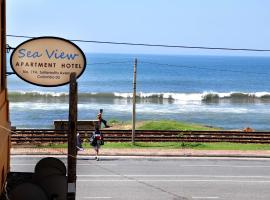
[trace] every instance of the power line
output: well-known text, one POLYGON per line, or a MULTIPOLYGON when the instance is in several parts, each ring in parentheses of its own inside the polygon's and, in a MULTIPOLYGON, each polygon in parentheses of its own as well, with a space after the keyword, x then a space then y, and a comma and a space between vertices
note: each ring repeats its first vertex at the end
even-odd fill
MULTIPOLYGON (((212 50, 216 50, 235 51, 242 51, 261 52, 270 52, 270 49, 262 49, 244 48, 238 48, 220 47, 215 47, 199 46, 195 46, 177 45, 157 44, 140 43, 122 42, 104 41, 89 40, 73 39, 69 39, 70 41, 77 42, 90 43, 105 44, 118 45, 137 46, 153 47, 172 48, 176 48, 193 49, 212 50)), ((30 36, 12 35, 5 35, 9 37, 22 38, 24 38, 31 39, 36 37, 30 36)))
MULTIPOLYGON (((224 72, 236 73, 247 74, 253 74, 269 76, 270 74, 268 73, 253 72, 249 71, 234 70, 222 69, 215 69, 206 67, 192 66, 181 65, 164 63, 151 62, 145 61, 140 61, 139 59, 138 64, 144 64, 155 65, 164 66, 175 67, 193 69, 206 70, 224 72)), ((91 63, 91 62, 86 64, 87 66, 100 65, 108 65, 125 64, 131 64, 134 62, 130 61, 114 61, 110 62, 101 62, 91 63)), ((13 72, 6 72, 6 76, 16 74, 13 72)))
POLYGON ((195 69, 208 70, 224 72, 238 73, 245 74, 250 74, 265 75, 269 76, 270 74, 268 73, 253 72, 249 71, 234 70, 220 69, 216 69, 204 67, 192 66, 177 65, 173 64, 161 63, 150 62, 144 61, 139 61, 139 63, 154 65, 166 66, 175 67, 184 68, 195 69))
MULTIPOLYGON (((213 71, 228 72, 233 73, 250 74, 265 75, 269 76, 270 75, 269 73, 245 71, 237 70, 219 69, 210 68, 208 67, 190 66, 180 65, 164 63, 160 63, 144 61, 138 61, 139 64, 146 64, 155 65, 164 66, 175 67, 184 68, 193 69, 208 70, 213 71)), ((101 65, 126 64, 133 64, 133 62, 131 61, 111 61, 113 62, 109 62, 91 63, 87 63, 88 66, 93 65, 101 65)))
MULTIPOLYGON (((97 65, 108 65, 123 64, 132 64, 132 62, 130 61, 116 61, 112 62, 107 62, 93 63, 89 63, 85 64, 88 66, 97 65)), ((6 72, 6 76, 13 75, 16 73, 14 72, 6 72)))
POLYGON ((8 35, 8 34, 5 36, 10 37, 15 37, 22 38, 31 39, 36 37, 33 36, 27 36, 13 35, 8 35))
MULTIPOLYGON (((193 66, 179 65, 176 64, 160 63, 155 62, 141 61, 139 59, 138 64, 146 64, 155 65, 164 66, 175 67, 184 68, 193 69, 208 70, 212 71, 229 72, 233 73, 250 74, 265 75, 269 76, 270 75, 269 73, 245 71, 237 70, 219 69, 217 69, 206 67, 193 66)), ((90 63, 87 63, 87 65, 102 65, 119 64, 133 64, 133 62, 131 61, 113 61, 111 62, 90 63)))
POLYGON ((130 61, 117 61, 113 62, 108 62, 94 63, 87 63, 87 65, 103 65, 118 64, 132 64, 132 62, 130 61))
MULTIPOLYGON (((167 45, 149 44, 137 43, 117 42, 99 41, 81 40, 75 39, 77 40, 69 40, 75 42, 96 43, 106 44, 123 45, 144 46, 158 47, 179 48, 185 48, 215 50, 221 50, 242 51, 255 51, 266 52, 270 52, 270 50, 266 49, 252 49, 238 48, 208 47, 185 46, 171 45, 167 45)), ((270 74, 266 73, 253 72, 236 70, 218 69, 209 68, 205 67, 189 66, 178 65, 163 63, 157 63, 144 61, 140 61, 140 63, 155 65, 165 66, 169 66, 185 68, 194 68, 199 69, 216 71, 227 72, 239 73, 252 74, 266 75, 270 75, 270 74)), ((101 65, 118 64, 122 64, 131 63, 131 61, 116 61, 114 62, 91 63, 86 64, 88 65, 101 65)), ((6 35, 9 37, 28 38, 26 39, 36 38, 31 36, 10 35, 6 35)), ((6 74, 9 75, 11 74, 6 74)))

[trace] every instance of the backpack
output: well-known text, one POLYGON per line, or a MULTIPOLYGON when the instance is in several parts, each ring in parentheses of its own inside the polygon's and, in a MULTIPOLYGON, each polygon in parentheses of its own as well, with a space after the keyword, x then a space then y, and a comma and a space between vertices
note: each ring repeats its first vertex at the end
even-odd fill
POLYGON ((96 131, 94 132, 93 132, 91 137, 90 138, 90 145, 95 146, 96 146, 98 142, 100 145, 104 145, 103 135, 102 135, 100 131, 96 131))
POLYGON ((97 140, 94 134, 93 133, 89 140, 91 146, 96 146, 97 144, 97 140))

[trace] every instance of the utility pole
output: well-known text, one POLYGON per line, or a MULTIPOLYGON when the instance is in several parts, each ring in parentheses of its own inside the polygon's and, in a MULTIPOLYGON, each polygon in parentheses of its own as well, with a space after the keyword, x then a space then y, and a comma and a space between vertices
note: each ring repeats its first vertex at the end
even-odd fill
POLYGON ((76 73, 71 73, 70 76, 70 82, 69 103, 69 122, 68 143, 68 183, 67 188, 68 186, 67 200, 75 200, 76 194, 76 171, 77 151, 76 147, 77 127, 77 88, 76 73))
POLYGON ((135 144, 135 130, 136 126, 135 128, 136 124, 136 81, 137 65, 137 58, 135 58, 134 65, 133 87, 133 105, 132 120, 132 144, 135 144))

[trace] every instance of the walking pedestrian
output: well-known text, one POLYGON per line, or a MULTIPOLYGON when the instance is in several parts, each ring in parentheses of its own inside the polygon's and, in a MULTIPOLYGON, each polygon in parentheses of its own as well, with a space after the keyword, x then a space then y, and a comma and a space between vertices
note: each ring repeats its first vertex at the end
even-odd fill
POLYGON ((97 116, 98 121, 99 125, 99 128, 101 128, 101 123, 103 123, 105 127, 105 128, 109 128, 111 126, 107 125, 107 121, 102 118, 103 110, 104 109, 100 109, 100 110, 97 116))
POLYGON ((95 151, 95 158, 98 162, 99 160, 99 152, 100 146, 104 144, 103 137, 102 133, 100 131, 98 125, 97 127, 96 125, 95 130, 92 134, 92 135, 90 139, 90 145, 93 146, 93 147, 95 151))
POLYGON ((82 151, 85 149, 83 149, 81 140, 80 135, 78 132, 76 137, 77 141, 76 145, 77 151, 82 151))

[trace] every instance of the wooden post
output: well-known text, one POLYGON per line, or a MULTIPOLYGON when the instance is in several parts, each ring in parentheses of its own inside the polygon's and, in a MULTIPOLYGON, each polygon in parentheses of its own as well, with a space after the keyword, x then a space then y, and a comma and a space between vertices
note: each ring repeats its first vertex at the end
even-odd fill
POLYGON ((68 144, 68 190, 67 199, 70 200, 75 200, 76 192, 76 171, 77 151, 76 147, 77 123, 77 88, 76 75, 75 73, 71 73, 70 78, 70 82, 69 103, 69 123, 68 144))
POLYGON ((137 59, 135 59, 134 65, 134 69, 133 84, 133 104, 132 119, 132 144, 135 144, 135 132, 136 126, 135 128, 136 124, 136 81, 137 65, 137 59))

